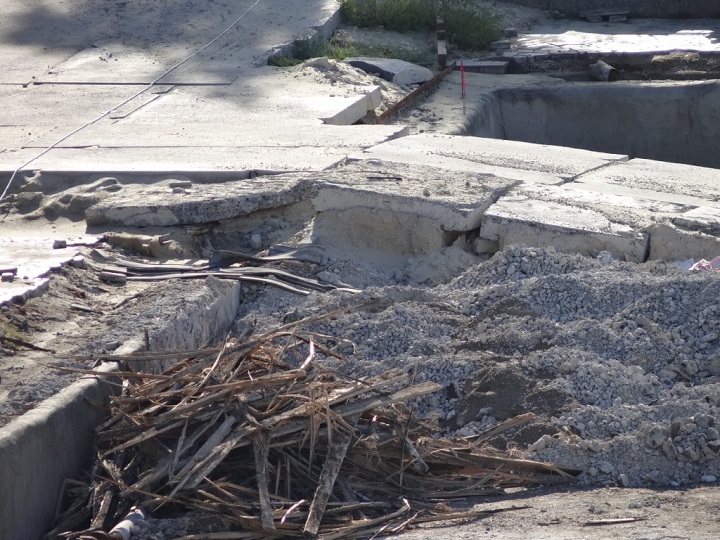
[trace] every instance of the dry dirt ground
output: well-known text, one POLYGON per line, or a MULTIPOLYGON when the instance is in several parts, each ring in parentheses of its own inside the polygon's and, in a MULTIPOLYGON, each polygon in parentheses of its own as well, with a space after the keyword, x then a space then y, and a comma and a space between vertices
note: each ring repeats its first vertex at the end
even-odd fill
MULTIPOLYGON (((405 538, 420 540, 440 536, 453 539, 472 538, 502 538, 507 540, 526 538, 578 539, 583 538, 680 539, 714 539, 720 537, 720 489, 716 486, 681 489, 627 489, 616 487, 604 487, 593 489, 543 489, 521 490, 496 498, 472 501, 458 501, 459 506, 480 505, 488 509, 511 509, 471 523, 449 523, 433 527, 425 527, 406 533, 405 538)), ((0 334, 42 348, 66 354, 112 350, 117 340, 115 329, 122 314, 143 312, 143 303, 163 293, 162 286, 137 284, 120 287, 100 282, 94 272, 80 268, 65 267, 52 273, 52 284, 45 294, 27 301, 0 307, 0 334), (83 305, 86 311, 72 306, 83 305)), ((39 364, 56 361, 62 364, 67 360, 53 360, 54 354, 31 349, 19 342, 0 342, 0 402, 16 397, 16 414, 28 409, 45 390, 32 384, 40 375, 53 373, 58 377, 65 377, 39 364)), ((541 12, 494 2, 485 3, 504 14, 504 25, 527 29, 536 18, 546 16, 541 12)), ((54 225, 57 236, 70 239, 85 233, 82 223, 42 219, 43 223, 54 225)), ((26 231, 35 225, 16 213, 3 224, 4 231, 26 231)), ((161 531, 168 528, 158 521, 142 538, 172 538, 161 531)), ((124 256, 132 252, 120 250, 124 256)))

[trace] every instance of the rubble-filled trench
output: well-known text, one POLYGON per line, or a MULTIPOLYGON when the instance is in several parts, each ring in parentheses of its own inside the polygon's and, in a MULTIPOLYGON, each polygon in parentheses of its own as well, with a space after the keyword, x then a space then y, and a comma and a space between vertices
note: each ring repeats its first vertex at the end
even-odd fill
MULTIPOLYGON (((351 378, 371 377, 399 367, 417 380, 441 383, 443 390, 409 403, 414 416, 436 423, 436 436, 469 437, 491 434, 496 425, 524 417, 517 427, 489 436, 485 444, 511 455, 582 469, 576 483, 585 486, 673 488, 715 483, 720 476, 720 357, 717 300, 720 276, 715 272, 688 271, 664 260, 641 264, 615 259, 608 253, 564 253, 551 247, 515 244, 499 248, 478 237, 478 231, 440 226, 450 218, 444 212, 420 208, 409 212, 401 191, 368 201, 363 191, 327 182, 321 189, 303 174, 258 177, 245 183, 255 195, 243 199, 246 206, 226 220, 200 219, 191 226, 145 223, 143 219, 164 219, 162 214, 133 206, 138 199, 152 207, 150 195, 175 189, 178 180, 112 190, 113 197, 90 198, 80 212, 101 233, 106 242, 81 249, 89 263, 97 263, 97 253, 153 263, 157 258, 202 262, 224 249, 259 255, 274 253, 273 245, 317 246, 310 259, 273 263, 283 271, 334 286, 304 295, 262 283, 243 282, 230 336, 257 334, 289 322, 340 309, 334 316, 307 324, 339 356, 321 356, 316 362, 351 378), (121 219, 141 227, 121 227, 121 219)), ((112 290, 114 303, 124 295, 136 298, 124 314, 102 313, 102 306, 93 317, 112 328, 113 336, 86 325, 87 338, 75 351, 92 356, 112 355, 112 349, 126 342, 142 346, 142 318, 149 313, 159 323, 209 288, 229 288, 228 281, 161 281, 136 294, 140 284, 94 284, 99 289, 112 290), (145 302, 158 297, 160 312, 149 312, 145 302)), ((163 338, 153 325, 145 339, 151 350, 178 349, 208 340, 208 334, 185 341, 181 337, 193 329, 192 309, 208 310, 205 299, 190 307, 188 323, 174 339, 163 338)), ((349 175, 360 171, 370 182, 395 182, 397 170, 375 161, 347 165, 349 175)), ((153 538, 162 530, 181 535, 197 521, 148 520, 132 538, 153 538)), ((32 404, 33 383, 13 390, 3 404, 4 411, 18 401, 32 404)), ((68 378, 46 373, 35 398, 47 397, 50 385, 66 386, 68 378)), ((77 281, 98 280, 93 266, 62 271, 77 281)), ((203 183, 181 180, 188 193, 205 189, 203 183)), ((59 204, 56 195, 42 199, 53 209, 59 204)), ((175 216, 193 213, 188 205, 175 209, 175 216)), ((63 367, 89 367, 83 362, 62 362, 63 367)), ((223 334, 217 327, 211 333, 218 340, 223 334)))

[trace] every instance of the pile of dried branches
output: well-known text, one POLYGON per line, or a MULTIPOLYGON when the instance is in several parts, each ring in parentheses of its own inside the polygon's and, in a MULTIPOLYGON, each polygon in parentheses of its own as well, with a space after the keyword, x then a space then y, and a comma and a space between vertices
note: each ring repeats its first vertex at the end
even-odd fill
POLYGON ((477 441, 433 438, 434 428, 414 418, 406 401, 440 390, 442 386, 432 382, 413 383, 412 376, 398 369, 370 378, 355 381, 323 368, 315 361, 316 354, 335 354, 317 343, 316 335, 299 331, 293 323, 257 338, 196 352, 161 374, 124 371, 122 392, 111 400, 110 418, 97 429, 97 458, 88 500, 72 509, 75 517, 82 513, 91 530, 55 535, 61 538, 104 538, 91 533, 104 530, 121 519, 132 505, 140 505, 152 514, 160 507, 185 511, 191 509, 222 515, 236 532, 221 538, 270 538, 316 535, 323 539, 367 537, 395 532, 417 522, 477 515, 440 512, 442 500, 496 492, 503 487, 571 480, 573 471, 484 450, 477 441))

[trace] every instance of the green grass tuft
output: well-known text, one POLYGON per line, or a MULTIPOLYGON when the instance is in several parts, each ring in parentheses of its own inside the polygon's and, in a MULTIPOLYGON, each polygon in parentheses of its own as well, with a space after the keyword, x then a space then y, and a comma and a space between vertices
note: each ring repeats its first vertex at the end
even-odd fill
POLYGON ((336 60, 343 60, 348 57, 359 56, 395 58, 418 64, 424 63, 426 59, 422 51, 379 44, 375 45, 347 42, 341 42, 335 39, 327 41, 316 39, 318 40, 296 40, 293 44, 290 55, 281 55, 268 58, 268 64, 277 67, 290 67, 298 65, 311 58, 326 57, 336 60))
POLYGON ((441 7, 447 30, 448 40, 456 47, 460 49, 480 50, 488 48, 492 42, 500 39, 502 35, 498 16, 493 15, 484 10, 475 8, 470 0, 446 0, 441 7))
POLYGON ((383 26, 388 30, 401 31, 416 30, 425 28, 430 29, 435 25, 435 4, 433 0, 342 0, 341 5, 344 17, 352 25, 362 27, 372 27, 383 26))
POLYGON ((499 18, 482 9, 477 8, 473 0, 444 0, 437 4, 432 0, 340 0, 345 19, 349 24, 360 27, 373 27, 382 26, 388 30, 403 31, 429 29, 434 28, 438 12, 445 20, 449 42, 460 49, 485 49, 492 42, 501 37, 499 18))

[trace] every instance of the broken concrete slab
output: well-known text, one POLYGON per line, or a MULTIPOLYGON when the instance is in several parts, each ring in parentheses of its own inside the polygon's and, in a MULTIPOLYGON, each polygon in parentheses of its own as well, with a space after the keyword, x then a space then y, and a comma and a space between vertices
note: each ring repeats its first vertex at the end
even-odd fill
POLYGON ((352 57, 344 61, 353 66, 369 73, 376 73, 382 78, 390 82, 401 85, 405 85, 420 84, 429 80, 434 76, 430 69, 398 59, 359 57, 352 57))
POLYGON ((613 163, 606 167, 588 172, 572 183, 570 187, 594 192, 614 194, 685 205, 703 206, 720 201, 720 170, 681 164, 640 159, 633 159, 624 163, 620 162, 613 163))
POLYGON ((577 208, 599 212, 612 222, 629 226, 636 230, 643 231, 658 222, 676 219, 683 215, 689 208, 685 205, 621 195, 586 191, 573 189, 573 183, 568 183, 558 187, 528 184, 516 188, 514 192, 520 192, 532 198, 549 202, 555 202, 577 208))
POLYGON ((316 184, 317 194, 311 199, 315 215, 309 240, 324 246, 330 254, 335 250, 357 250, 365 261, 372 261, 380 267, 403 267, 410 257, 439 252, 479 226, 483 212, 499 197, 518 182, 501 178, 487 177, 470 173, 373 159, 351 163, 344 167, 314 174, 308 178, 316 184))
POLYGON ((309 175, 306 179, 316 185, 317 193, 312 199, 313 207, 319 212, 344 210, 355 207, 382 208, 393 212, 413 214, 437 221, 438 230, 464 232, 477 228, 484 211, 504 193, 520 182, 503 178, 485 176, 433 167, 428 167, 375 159, 352 162, 344 167, 309 175))
POLYGON ((678 226, 691 230, 698 230, 703 232, 716 234, 720 232, 720 205, 716 204, 708 204, 710 205, 692 209, 673 219, 673 223, 678 226))
POLYGON ((169 180, 150 185, 131 185, 86 210, 85 215, 86 222, 91 226, 119 225, 129 227, 158 227, 210 223, 245 215, 262 210, 287 206, 311 198, 313 191, 313 185, 304 179, 301 173, 271 176, 264 176, 217 185, 196 184, 191 188, 178 190, 170 187, 169 180))
POLYGON ((650 245, 649 259, 673 262, 692 258, 696 260, 705 259, 709 260, 720 254, 720 238, 716 234, 709 234, 701 230, 693 230, 667 222, 653 225, 649 230, 651 240, 650 245))
POLYGON ((648 235, 625 225, 613 222, 599 212, 556 202, 545 201, 534 198, 519 190, 513 191, 502 197, 484 213, 479 235, 483 238, 499 242, 501 250, 504 246, 519 243, 536 246, 552 246, 561 251, 570 251, 594 255, 603 250, 608 251, 616 257, 639 263, 646 259, 649 243, 648 235))
POLYGON ((423 155, 441 165, 445 158, 456 158, 492 166, 527 171, 537 172, 556 176, 566 181, 574 179, 581 175, 619 161, 625 161, 629 158, 624 155, 602 153, 563 147, 558 147, 497 139, 431 134, 419 134, 388 142, 369 149, 369 153, 374 153, 399 150, 410 151, 423 155))
POLYGON ((690 209, 675 217, 668 222, 659 223, 650 228, 651 240, 650 259, 673 261, 689 259, 710 259, 720 253, 720 204, 709 204, 708 205, 690 209))
POLYGON ((497 177, 520 182, 532 182, 542 184, 556 185, 563 184, 565 180, 553 174, 489 165, 462 158, 445 156, 440 160, 431 154, 417 151, 411 148, 388 147, 383 145, 379 145, 367 149, 361 152, 350 155, 350 159, 357 160, 369 160, 376 159, 404 163, 413 165, 437 167, 451 171, 463 172, 480 175, 490 178, 497 177))

